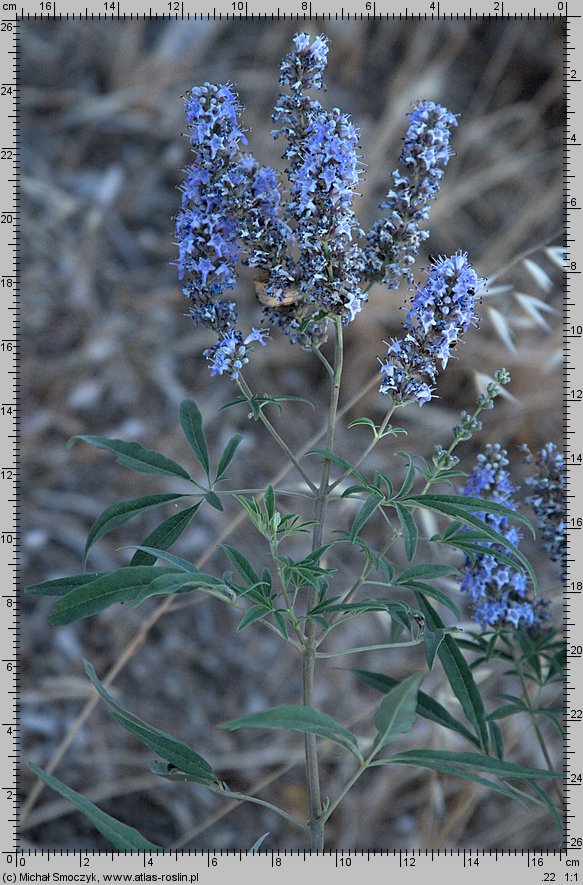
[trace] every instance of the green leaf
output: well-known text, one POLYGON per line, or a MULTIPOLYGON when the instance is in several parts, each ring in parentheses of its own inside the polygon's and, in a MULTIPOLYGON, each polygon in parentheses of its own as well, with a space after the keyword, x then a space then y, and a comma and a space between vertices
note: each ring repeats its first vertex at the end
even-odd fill
POLYGON ((240 495, 232 495, 239 502, 246 512, 251 522, 259 532, 263 534, 264 530, 264 520, 260 509, 255 499, 250 500, 240 495))
POLYGON ((162 847, 148 841, 134 828, 122 823, 100 809, 79 793, 75 791, 33 763, 29 762, 28 766, 37 777, 53 790, 71 802, 116 849, 125 851, 164 852, 162 847))
POLYGON ((529 712, 527 707, 521 703, 517 704, 510 704, 504 705, 491 713, 487 716, 487 720, 491 721, 505 718, 512 715, 529 712))
MULTIPOLYGON (((181 557, 159 548, 150 547, 144 544, 145 545, 139 545, 138 549, 170 564, 177 567, 177 569, 198 575, 199 572, 195 565, 189 561, 181 557)), ((175 569, 170 570, 175 572, 175 569)))
POLYGON ((356 737, 327 714, 322 713, 309 707, 290 705, 281 705, 270 709, 231 720, 221 723, 218 727, 225 729, 234 730, 241 728, 277 728, 313 734, 330 740, 352 753, 361 762, 362 756, 359 750, 356 737))
MULTIPOLYGON (((440 645, 437 652, 453 692, 459 701, 466 717, 474 728, 482 749, 487 753, 489 744, 489 736, 482 699, 475 682, 470 668, 454 639, 450 635, 446 635, 440 645)), ((425 618, 428 630, 443 629, 444 625, 439 616, 423 595, 417 594, 418 604, 425 618)))
POLYGON ((70 448, 78 439, 98 448, 104 449, 115 453, 117 462, 139 472, 176 477, 190 481, 192 480, 187 471, 174 461, 155 451, 148 449, 137 443, 97 436, 80 435, 72 437, 66 445, 70 448))
POLYGON ((425 750, 414 750, 403 752, 391 757, 388 761, 404 764, 409 760, 416 760, 413 764, 421 765, 425 762, 432 763, 442 763, 464 769, 486 773, 504 779, 519 779, 528 781, 542 779, 561 779, 565 776, 560 772, 553 772, 546 769, 538 769, 523 766, 480 753, 425 750))
POLYGON ((351 528, 351 540, 355 541, 359 533, 366 523, 371 517, 383 499, 382 495, 374 494, 370 494, 367 498, 356 515, 351 528))
POLYGON ((409 462, 407 473, 400 490, 397 495, 398 499, 404 498, 411 490, 414 484, 416 473, 416 468, 409 455, 405 453, 395 453, 405 456, 409 462))
POLYGON ((502 732, 495 721, 489 721, 488 724, 490 735, 491 744, 498 758, 503 760, 504 754, 504 744, 502 732))
POLYGON ((60 625, 91 616, 115 603, 130 599, 134 595, 162 574, 174 573, 176 569, 147 566, 131 566, 103 574, 94 580, 78 587, 70 592, 56 603, 48 621, 53 625, 60 625))
POLYGON ((419 687, 423 678, 424 673, 414 673, 390 690, 383 698, 374 719, 374 724, 378 733, 374 746, 376 752, 393 740, 396 735, 408 732, 413 726, 417 703, 419 687))
POLYGON ((202 416, 196 404, 193 400, 186 399, 181 402, 179 412, 180 423, 187 441, 197 460, 209 479, 210 473, 210 468, 207 444, 203 428, 202 416))
POLYGON ((144 496, 134 499, 117 503, 107 508, 93 524, 89 532, 85 546, 84 557, 85 562, 91 548, 98 540, 111 531, 127 522, 139 514, 177 500, 191 496, 187 494, 175 493, 163 493, 144 496))
MULTIPOLYGON (((451 715, 448 710, 426 693, 419 690, 416 710, 417 714, 444 727, 456 732, 476 746, 479 746, 479 741, 466 727, 451 715)), ((360 669, 350 669, 354 674, 367 684, 383 693, 387 692, 399 684, 399 680, 377 673, 360 669)))
POLYGON ((215 509, 221 512, 224 510, 223 506, 219 497, 215 492, 211 490, 205 496, 205 500, 215 509))
POLYGON ((406 584, 408 581, 429 578, 434 578, 448 576, 459 573, 459 568, 448 565, 433 563, 429 564, 419 564, 409 567, 401 573, 395 581, 395 584, 406 584))
MULTIPOLYGON (((148 535, 141 546, 164 551, 174 543, 185 531, 200 508, 202 502, 198 502, 191 507, 186 508, 174 514, 163 522, 148 535)), ((131 566, 144 565, 153 565, 159 557, 155 554, 141 550, 137 550, 130 563, 131 566)))
POLYGON ((443 629, 429 630, 426 629, 423 635, 424 637, 427 662, 430 670, 433 668, 435 657, 446 634, 443 629))
POLYGON ((463 511, 468 511, 472 513, 489 513, 505 517, 522 523, 529 531, 534 539, 536 534, 529 520, 517 511, 504 505, 477 497, 462 495, 427 495, 413 496, 407 499, 407 503, 419 506, 430 506, 436 509, 443 506, 453 506, 463 511))
POLYGON ((517 561, 514 566, 522 569, 527 572, 533 583, 534 592, 538 592, 538 581, 532 566, 527 558, 520 550, 498 531, 475 515, 475 511, 486 512, 504 516, 526 524, 530 531, 534 531, 528 520, 513 510, 504 506, 473 497, 446 495, 419 495, 404 499, 403 503, 410 506, 425 508, 448 516, 481 532, 484 537, 508 550, 515 556, 517 561))
POLYGON ((273 520, 275 513, 275 495, 273 487, 270 483, 265 491, 264 504, 266 513, 269 520, 273 520))
MULTIPOLYGON (((515 792, 506 785, 490 780, 475 773, 469 768, 455 764, 453 760, 439 759, 433 759, 420 754, 433 753, 438 751, 407 751, 394 756, 381 758, 372 762, 371 767, 394 764, 400 764, 423 768, 458 777, 475 782, 505 796, 516 800, 518 798, 515 792)), ((455 756, 460 754, 451 753, 455 756)))
POLYGON ((220 482, 223 478, 225 473, 234 457, 238 447, 243 440, 243 436, 240 434, 236 434, 230 439, 221 456, 217 470, 215 482, 220 482))
POLYGON ((376 436, 377 430, 377 426, 372 419, 367 417, 363 417, 351 421, 348 425, 348 429, 352 428, 356 426, 367 426, 371 428, 376 436))
POLYGON ((271 613, 271 609, 261 604, 255 604, 248 608, 243 616, 236 629, 236 632, 240 632, 252 624, 266 617, 271 613))
POLYGON ((286 620, 284 612, 280 610, 273 610, 273 621, 274 625, 283 639, 287 641, 288 637, 288 632, 286 620))
POLYGON ((209 785, 213 787, 220 786, 221 782, 208 762, 200 756, 187 745, 163 732, 151 726, 127 711, 110 695, 98 678, 93 667, 89 662, 85 660, 85 670, 97 690, 110 709, 112 716, 141 742, 185 773, 196 779, 196 782, 209 785))
POLYGON ((149 598, 189 592, 197 589, 223 601, 232 602, 236 594, 222 582, 212 576, 195 570, 193 574, 184 571, 176 573, 161 575, 142 588, 127 601, 128 608, 135 608, 149 598))
POLYGON ((441 603, 451 611, 458 620, 462 618, 458 607, 448 595, 442 591, 423 581, 409 581, 406 583, 399 583, 399 586, 405 587, 412 590, 417 593, 420 593, 427 597, 432 598, 441 603))
MULTIPOLYGON (((467 555, 470 560, 475 561, 476 556, 486 553, 490 555, 500 562, 510 566, 514 570, 522 568, 517 562, 500 550, 499 547, 492 547, 490 541, 485 539, 482 534, 482 543, 478 542, 474 543, 462 537, 463 533, 460 533, 460 537, 456 536, 451 540, 445 541, 436 537, 431 539, 455 547, 467 555)), ((477 535, 477 532, 470 533, 477 535)))
POLYGON ((418 532, 415 520, 411 513, 403 506, 395 502, 392 503, 395 508, 401 524, 406 556, 410 562, 413 558, 417 549, 418 537, 418 532))
POLYGON ((562 815, 551 800, 546 794, 539 784, 532 782, 531 787, 537 795, 542 803, 547 807, 554 820, 558 830, 558 841, 559 845, 563 845, 563 824, 562 815))
POLYGON ((107 572, 101 572, 97 573, 84 573, 77 575, 54 579, 41 583, 31 585, 25 588, 24 592, 29 595, 50 596, 63 596, 80 587, 90 583, 99 578, 107 574, 107 572))
POLYGON ((221 544, 220 547, 226 552, 234 566, 236 567, 242 577, 249 585, 262 583, 245 556, 230 545, 225 544, 221 544))

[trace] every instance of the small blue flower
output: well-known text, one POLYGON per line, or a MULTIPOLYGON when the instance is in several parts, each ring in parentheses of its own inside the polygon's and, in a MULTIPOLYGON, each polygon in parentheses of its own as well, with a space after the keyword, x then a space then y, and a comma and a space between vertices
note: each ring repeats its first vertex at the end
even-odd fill
POLYGON ((248 345, 254 342, 258 342, 264 346, 267 334, 265 330, 254 329, 244 340, 241 333, 236 330, 230 330, 213 345, 205 350, 203 354, 209 361, 211 365, 211 376, 229 374, 233 380, 238 380, 241 369, 249 362, 248 345))
POLYGON ((428 219, 430 208, 430 202, 437 195, 444 170, 451 155, 450 143, 451 129, 457 126, 456 116, 439 104, 432 102, 418 102, 409 117, 409 123, 399 161, 406 167, 406 175, 397 170, 392 173, 393 185, 380 207, 386 210, 385 216, 377 221, 367 236, 368 246, 365 252, 366 273, 374 279, 383 280, 389 289, 397 289, 403 277, 412 284, 411 267, 417 256, 421 243, 429 236, 428 232, 420 229, 420 224, 428 219))

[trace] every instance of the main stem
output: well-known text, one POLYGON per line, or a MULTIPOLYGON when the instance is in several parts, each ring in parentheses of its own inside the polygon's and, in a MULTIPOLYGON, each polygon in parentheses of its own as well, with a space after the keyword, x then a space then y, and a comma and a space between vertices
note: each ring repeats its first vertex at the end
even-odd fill
MULTIPOLYGON (((324 825, 321 819, 322 807, 318 761, 316 735, 305 734, 306 777, 308 791, 309 821, 311 849, 318 851, 324 849, 324 825)), ((326 441, 326 449, 332 452, 343 364, 343 337, 341 319, 335 318, 334 322, 336 330, 335 352, 326 441)), ((316 625, 312 619, 307 619, 305 633, 302 674, 303 705, 312 709, 314 705, 315 658, 316 654, 316 625)), ((312 543, 313 551, 322 545, 323 527, 328 499, 331 461, 325 458, 321 481, 315 497, 314 515, 315 521, 312 543)), ((307 604, 309 611, 315 604, 317 591, 310 587, 307 604)))

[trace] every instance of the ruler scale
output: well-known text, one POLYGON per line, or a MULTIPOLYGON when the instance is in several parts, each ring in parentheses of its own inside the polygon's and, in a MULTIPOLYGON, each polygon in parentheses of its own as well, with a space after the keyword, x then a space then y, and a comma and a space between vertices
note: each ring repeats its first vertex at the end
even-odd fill
POLYGON ((540 6, 490 0, 481 7, 456 8, 453 2, 418 2, 391 9, 382 2, 360 2, 349 8, 330 8, 325 1, 293 0, 285 11, 245 0, 205 6, 180 2, 157 2, 146 8, 131 9, 131 0, 76 5, 68 0, 34 0, 26 6, 0 1, 0 291, 0 432, 0 569, 3 614, 0 618, 0 771, 0 865, 4 882, 62 881, 97 882, 212 882, 221 885, 239 875, 253 876, 259 885, 272 881, 295 882, 298 876, 332 875, 341 882, 363 875, 372 883, 385 882, 388 876, 404 874, 411 883, 421 883, 438 874, 454 885, 462 882, 491 883, 493 875, 531 882, 583 883, 583 798, 583 557, 576 533, 583 516, 577 505, 583 498, 583 309, 577 296, 583 267, 583 112, 583 24, 574 0, 553 0, 540 6), (281 18, 300 21, 338 19, 505 20, 563 22, 563 60, 564 131, 563 154, 564 243, 565 247, 563 319, 565 354, 563 377, 563 445, 567 467, 567 574, 564 599, 564 619, 568 650, 565 704, 564 790, 566 799, 564 846, 553 851, 424 850, 416 851, 331 851, 317 857, 307 852, 265 850, 256 855, 238 851, 173 851, 159 856, 88 852, 25 850, 20 846, 18 828, 19 704, 20 621, 17 596, 19 540, 19 364, 20 172, 20 23, 24 20, 70 20, 76 18, 137 20, 281 18))

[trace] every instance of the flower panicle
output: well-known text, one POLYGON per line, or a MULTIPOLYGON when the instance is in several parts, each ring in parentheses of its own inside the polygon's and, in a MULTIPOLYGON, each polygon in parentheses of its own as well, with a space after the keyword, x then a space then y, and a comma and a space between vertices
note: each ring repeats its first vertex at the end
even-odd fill
POLYGON ((227 373, 236 380, 243 365, 249 361, 249 346, 253 341, 263 344, 267 332, 255 330, 245 337, 238 327, 238 315, 235 303, 224 298, 224 293, 236 285, 236 269, 243 247, 250 251, 250 257, 257 265, 260 248, 270 255, 280 248, 288 233, 278 222, 278 205, 270 170, 262 170, 251 156, 241 154, 241 148, 247 140, 240 122, 242 107, 231 84, 218 85, 207 83, 193 88, 185 98, 185 117, 193 158, 181 187, 183 204, 175 220, 179 254, 177 263, 180 279, 185 279, 184 293, 191 301, 190 313, 194 326, 203 325, 217 333, 218 341, 203 352, 211 364, 211 375, 227 373), (246 219, 243 229, 242 218, 246 219))
POLYGON ((452 153, 450 146, 451 130, 458 125, 456 116, 440 104, 430 101, 418 101, 409 117, 409 124, 399 159, 405 171, 396 170, 392 174, 392 186, 380 207, 386 211, 384 216, 376 221, 367 237, 368 245, 364 252, 366 271, 370 278, 384 282, 389 289, 397 289, 403 277, 409 284, 413 281, 411 268, 417 257, 421 244, 429 235, 428 231, 420 229, 420 225, 428 219, 431 201, 438 193, 444 170, 452 153))
POLYGON ((406 335, 401 339, 394 339, 388 345, 387 359, 381 363, 382 381, 380 391, 391 396, 398 402, 416 401, 421 407, 432 398, 439 364, 445 370, 453 349, 460 340, 462 335, 476 319, 475 311, 476 295, 481 283, 464 252, 458 251, 453 256, 436 258, 428 273, 424 285, 418 288, 404 324, 406 335))
POLYGON ((303 93, 309 87, 321 87, 321 75, 325 65, 327 52, 327 38, 319 37, 312 42, 307 34, 297 34, 295 40, 296 50, 283 59, 280 83, 290 86, 292 94, 280 94, 272 117, 279 127, 273 130, 274 137, 284 136, 287 143, 282 156, 288 161, 289 199, 287 210, 294 229, 299 255, 295 271, 295 290, 293 299, 281 292, 280 305, 272 303, 266 311, 269 319, 281 327, 291 340, 307 347, 320 343, 325 336, 329 316, 340 316, 343 322, 350 322, 359 311, 364 297, 361 289, 362 251, 356 240, 361 231, 351 204, 363 169, 359 151, 359 133, 349 117, 337 108, 327 109, 303 93))
MULTIPOLYGON (((482 629, 495 628, 525 628, 531 631, 537 631, 548 618, 548 600, 540 598, 533 599, 529 582, 523 571, 499 560, 495 552, 503 552, 507 557, 511 555, 506 547, 491 542, 483 542, 484 553, 477 554, 473 559, 467 558, 460 590, 469 594, 472 601, 475 617, 482 629)), ((504 505, 512 510, 517 510, 516 494, 517 488, 512 484, 508 467, 509 463, 506 450, 497 445, 488 444, 477 457, 477 463, 467 480, 462 494, 504 505)), ((520 544, 521 534, 506 516, 484 512, 475 514, 489 526, 493 528, 511 544, 516 547, 520 544)))
POLYGON ((525 479, 525 484, 530 492, 525 498, 525 502, 533 511, 537 519, 537 527, 541 535, 544 547, 553 562, 561 561, 561 577, 565 580, 566 534, 566 524, 564 508, 565 485, 566 477, 563 453, 559 451, 554 443, 549 442, 534 455, 526 444, 521 447, 526 463, 534 468, 533 474, 525 479))

